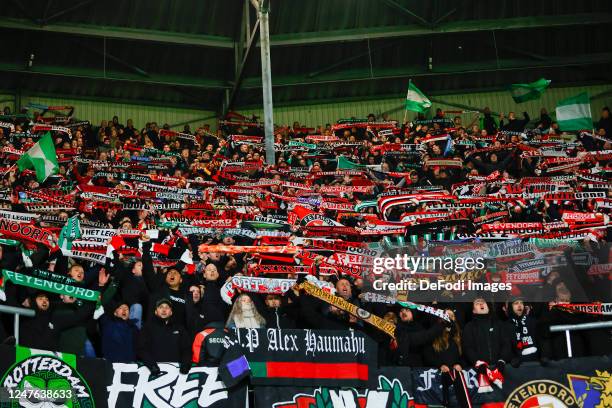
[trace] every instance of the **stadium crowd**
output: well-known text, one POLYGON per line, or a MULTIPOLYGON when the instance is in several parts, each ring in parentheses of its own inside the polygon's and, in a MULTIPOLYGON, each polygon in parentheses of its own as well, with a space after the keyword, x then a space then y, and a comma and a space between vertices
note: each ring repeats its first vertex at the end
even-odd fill
MULTIPOLYGON (((496 115, 486 108, 468 124, 439 110, 431 120, 420 116, 404 124, 371 115, 311 128, 296 124, 275 128, 275 166, 265 165, 262 124, 236 114, 220 121, 216 133, 204 125, 193 132, 187 124, 181 133, 151 122, 138 129, 130 118, 123 124, 118 116, 97 125, 69 118, 51 125, 49 118, 38 114, 31 120, 5 112, 0 128, 3 169, 1 218, 52 232, 49 241, 34 239, 1 224, 0 262, 2 269, 42 278, 41 271, 51 272, 47 279, 102 293, 99 302, 43 290, 4 277, 4 304, 33 309, 36 317, 21 319, 20 343, 30 347, 62 351, 119 362, 142 361, 156 374, 158 362, 176 361, 187 371, 192 363, 217 365, 220 343, 210 340, 223 335, 224 328, 272 328, 354 329, 366 332, 380 344, 379 365, 431 366, 446 372, 485 364, 503 371, 505 365, 566 358, 565 333, 550 333, 549 326, 601 320, 606 317, 552 306, 574 302, 577 289, 593 294, 589 301, 610 301, 610 269, 583 265, 572 257, 579 250, 608 265, 609 216, 612 200, 609 163, 612 156, 612 118, 605 107, 594 131, 562 132, 544 108, 533 122, 527 113, 496 115), (358 249, 371 249, 379 256, 392 250, 394 239, 403 244, 405 238, 421 252, 432 243, 505 242, 512 238, 550 240, 571 268, 542 275, 507 296, 494 299, 478 296, 460 301, 456 294, 428 305, 447 311, 448 321, 407 304, 377 302, 366 296, 369 258, 358 249), (51 133, 59 161, 57 173, 40 182, 34 170, 19 171, 14 163, 45 134, 51 133), (393 336, 341 308, 302 290, 308 281, 396 326, 393 336), (294 279, 289 289, 274 288, 271 279, 294 279), (534 287, 549 298, 530 303, 528 295, 534 287)), ((602 355, 612 351, 609 329, 572 332, 573 356, 602 355)))

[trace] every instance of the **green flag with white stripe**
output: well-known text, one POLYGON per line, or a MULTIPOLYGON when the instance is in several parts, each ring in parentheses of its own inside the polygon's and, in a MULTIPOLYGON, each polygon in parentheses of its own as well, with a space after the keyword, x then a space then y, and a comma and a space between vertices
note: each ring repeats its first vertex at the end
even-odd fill
POLYGON ((406 97, 405 106, 406 110, 411 111, 422 113, 429 109, 432 105, 431 101, 410 81, 406 97))
POLYGON ((519 84, 514 84, 510 85, 510 91, 515 102, 520 103, 525 102, 531 100, 539 99, 548 86, 550 85, 551 81, 543 78, 538 80, 531 83, 519 84))
POLYGON ((20 171, 27 169, 34 169, 35 171, 38 182, 43 182, 51 175, 58 173, 59 169, 56 152, 50 132, 47 132, 43 137, 16 162, 20 171))
POLYGON ((559 101, 556 108, 556 117, 560 130, 565 131, 575 131, 593 129, 593 123, 590 106, 590 99, 586 91, 576 96, 559 101))

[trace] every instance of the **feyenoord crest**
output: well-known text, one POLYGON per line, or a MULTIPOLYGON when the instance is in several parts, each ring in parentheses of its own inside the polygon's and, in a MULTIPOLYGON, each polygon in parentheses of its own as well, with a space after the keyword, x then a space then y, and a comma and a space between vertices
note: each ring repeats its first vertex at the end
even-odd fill
POLYGON ((526 383, 514 390, 507 399, 504 406, 506 408, 536 408, 540 407, 553 408, 578 408, 578 405, 571 390, 562 384, 548 380, 535 380, 526 383))

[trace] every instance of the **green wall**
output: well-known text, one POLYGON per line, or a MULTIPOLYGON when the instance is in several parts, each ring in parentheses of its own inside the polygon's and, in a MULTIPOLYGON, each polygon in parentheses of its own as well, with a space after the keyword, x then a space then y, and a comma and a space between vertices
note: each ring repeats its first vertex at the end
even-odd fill
MULTIPOLYGON (((598 97, 592 100, 591 107, 594 120, 598 120, 602 106, 612 106, 612 84, 595 86, 550 88, 544 93, 541 99, 520 104, 515 104, 508 91, 486 92, 431 96, 433 113, 438 106, 445 110, 462 110, 459 108, 437 102, 441 100, 453 104, 461 104, 480 108, 488 106, 494 111, 506 113, 510 111, 520 112, 527 111, 533 119, 538 116, 541 107, 546 107, 552 114, 557 101, 577 94, 584 91, 588 92, 591 97, 607 92, 605 96, 598 97)), ((310 127, 332 123, 339 118, 356 117, 366 117, 368 113, 380 114, 384 112, 390 112, 390 117, 401 121, 404 115, 403 104, 404 95, 398 95, 398 98, 337 103, 324 103, 312 105, 284 107, 276 107, 274 111, 274 124, 292 124, 295 120, 310 127)), ((244 109, 240 112, 246 115, 254 114, 263 119, 263 111, 259 109, 244 109)), ((463 118, 464 122, 470 118, 471 114, 464 114, 463 118)), ((416 115, 409 111, 408 118, 412 118, 416 115)), ((421 89, 426 95, 427 90, 421 89)))
MULTIPOLYGON (((116 114, 123 124, 129 118, 133 119, 136 126, 142 128, 147 121, 156 121, 160 126, 165 123, 172 124, 181 124, 174 129, 182 129, 182 122, 190 122, 192 130, 206 122, 216 129, 216 119, 210 118, 203 120, 203 118, 214 116, 214 112, 192 109, 168 108, 76 99, 24 96, 21 104, 32 102, 50 105, 71 105, 76 107, 75 117, 97 124, 104 119, 110 120, 116 114)), ((507 91, 469 93, 431 96, 434 110, 439 107, 445 110, 461 110, 448 104, 460 104, 480 108, 488 105, 493 111, 510 111, 521 112, 526 110, 533 118, 538 117, 541 106, 553 113, 557 101, 587 90, 592 98, 591 105, 594 121, 599 119, 600 111, 603 106, 612 106, 612 84, 594 86, 549 88, 539 100, 516 105, 507 91)), ((338 119, 354 116, 365 117, 369 113, 381 114, 388 111, 392 119, 403 120, 403 95, 399 95, 395 98, 377 99, 349 102, 324 103, 298 106, 276 106, 274 113, 274 123, 279 124, 291 124, 295 121, 312 127, 334 122, 338 119)), ((14 111, 13 95, 6 93, 0 93, 1 108, 8 105, 14 111)), ((263 119, 263 111, 259 108, 245 108, 238 111, 248 116, 254 114, 263 119)), ((463 117, 465 123, 470 121, 471 115, 466 113, 463 117)), ((409 113, 409 118, 415 117, 413 113, 409 113)))
MULTIPOLYGON (((119 117, 120 123, 125 124, 128 119, 133 119, 135 127, 142 128, 147 122, 156 121, 160 127, 165 123, 172 125, 181 124, 174 129, 182 130, 184 122, 189 122, 192 130, 205 123, 210 124, 212 128, 216 129, 217 125, 214 112, 204 110, 158 107, 129 104, 65 98, 57 98, 34 96, 22 96, 22 106, 32 103, 38 103, 50 106, 75 106, 74 116, 82 120, 89 120, 95 125, 99 124, 102 119, 111 120, 115 114, 119 117), (205 120, 201 118, 214 117, 205 120)), ((14 96, 6 93, 0 93, 0 100, 11 100, 0 104, 1 108, 8 105, 14 113, 14 96)))

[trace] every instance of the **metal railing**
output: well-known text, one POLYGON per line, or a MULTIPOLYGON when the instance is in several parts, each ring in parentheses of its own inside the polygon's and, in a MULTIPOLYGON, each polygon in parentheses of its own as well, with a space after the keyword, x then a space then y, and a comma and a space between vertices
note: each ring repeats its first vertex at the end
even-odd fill
POLYGON ((20 316, 33 317, 35 316, 35 311, 31 309, 2 305, 0 305, 0 313, 14 314, 14 330, 15 344, 18 345, 19 343, 19 332, 20 316))
POLYGON ((568 353, 568 357, 572 358, 572 352, 570 331, 584 330, 595 329, 608 328, 612 328, 612 321, 604 321, 600 322, 596 322, 586 323, 571 325, 555 325, 550 327, 550 332, 560 332, 565 331, 567 348, 568 353))

